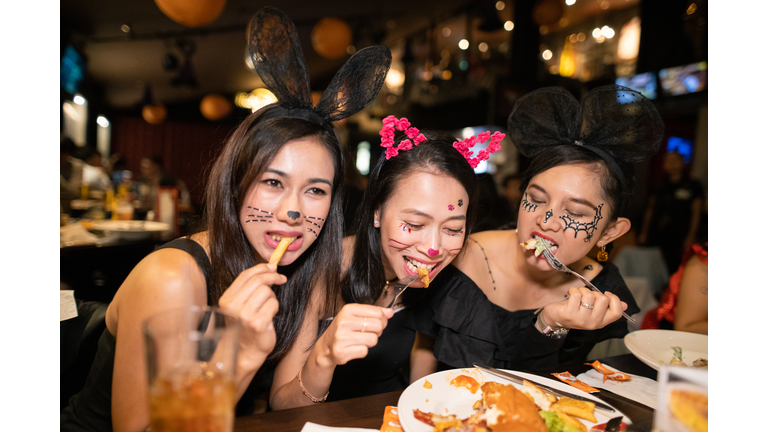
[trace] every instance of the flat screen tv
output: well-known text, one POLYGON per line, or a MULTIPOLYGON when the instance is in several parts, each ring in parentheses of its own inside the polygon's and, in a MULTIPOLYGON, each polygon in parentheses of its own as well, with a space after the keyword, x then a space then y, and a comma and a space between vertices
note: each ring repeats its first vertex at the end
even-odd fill
POLYGON ((618 85, 624 86, 639 92, 648 99, 652 100, 657 98, 657 86, 655 72, 647 72, 645 73, 630 76, 617 78, 615 82, 618 85))
POLYGON ((667 68, 659 70, 659 75, 662 91, 664 95, 673 96, 688 94, 702 91, 707 88, 707 62, 700 62, 683 66, 667 68))
POLYGON ((61 60, 60 75, 61 87, 70 94, 74 94, 78 92, 80 84, 84 76, 85 64, 83 56, 73 47, 70 44, 65 50, 61 60))

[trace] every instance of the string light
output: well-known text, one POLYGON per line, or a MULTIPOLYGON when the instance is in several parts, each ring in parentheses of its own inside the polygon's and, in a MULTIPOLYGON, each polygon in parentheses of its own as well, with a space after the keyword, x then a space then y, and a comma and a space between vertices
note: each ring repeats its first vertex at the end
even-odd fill
POLYGON ((463 50, 467 50, 469 46, 469 42, 465 39, 462 39, 458 44, 460 49, 463 50))
POLYGON ((510 31, 514 29, 514 23, 511 21, 506 21, 504 25, 504 29, 507 31, 510 31))

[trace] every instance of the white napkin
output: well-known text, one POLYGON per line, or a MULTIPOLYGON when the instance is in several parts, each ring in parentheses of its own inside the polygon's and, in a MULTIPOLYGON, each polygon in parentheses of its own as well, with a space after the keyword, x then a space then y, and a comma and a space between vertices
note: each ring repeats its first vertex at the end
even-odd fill
POLYGON ((325 426, 317 424, 311 422, 307 422, 301 430, 301 432, 378 432, 380 429, 355 428, 341 427, 333 427, 325 426))
POLYGON ((640 376, 625 373, 603 362, 603 366, 613 371, 624 373, 630 376, 632 380, 621 382, 608 379, 603 382, 604 375, 594 369, 588 371, 577 376, 579 380, 593 387, 607 390, 655 409, 657 404, 658 386, 658 382, 651 379, 640 376))

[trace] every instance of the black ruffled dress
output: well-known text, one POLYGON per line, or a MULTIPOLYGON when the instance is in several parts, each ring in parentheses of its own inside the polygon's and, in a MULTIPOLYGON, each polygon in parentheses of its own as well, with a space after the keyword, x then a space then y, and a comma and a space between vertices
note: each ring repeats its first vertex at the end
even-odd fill
MULTIPOLYGON (((469 367, 475 362, 506 369, 529 371, 540 371, 556 369, 560 364, 584 360, 595 344, 607 339, 624 337, 628 332, 626 320, 622 318, 601 329, 592 331, 571 330, 564 339, 553 339, 542 334, 534 326, 536 318, 533 310, 510 311, 492 303, 483 292, 467 275, 452 265, 444 269, 430 286, 426 295, 413 307, 409 327, 434 339, 434 354, 439 363, 439 370, 469 367)), ((592 281, 597 287, 615 294, 628 305, 627 314, 631 315, 639 312, 639 308, 615 265, 602 262, 603 269, 592 281)))

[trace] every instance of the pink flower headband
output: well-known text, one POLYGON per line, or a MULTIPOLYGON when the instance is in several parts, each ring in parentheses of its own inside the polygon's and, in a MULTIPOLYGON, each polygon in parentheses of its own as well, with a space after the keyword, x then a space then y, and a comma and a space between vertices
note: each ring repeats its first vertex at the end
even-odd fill
MULTIPOLYGON (((411 127, 411 123, 405 118, 397 119, 395 116, 391 115, 383 119, 383 127, 379 134, 382 137, 380 145, 386 148, 385 152, 387 160, 395 156, 401 151, 410 150, 414 145, 418 146, 421 143, 428 140, 421 134, 417 128, 411 127), (396 146, 394 145, 395 129, 403 131, 409 139, 404 139, 396 146)), ((505 137, 504 133, 487 131, 460 141, 454 142, 453 147, 457 149, 465 158, 474 170, 481 161, 488 160, 491 154, 500 149, 499 143, 505 137), (491 141, 488 146, 487 150, 481 150, 476 157, 472 157, 473 151, 470 150, 475 144, 484 142, 490 139, 491 141)))

